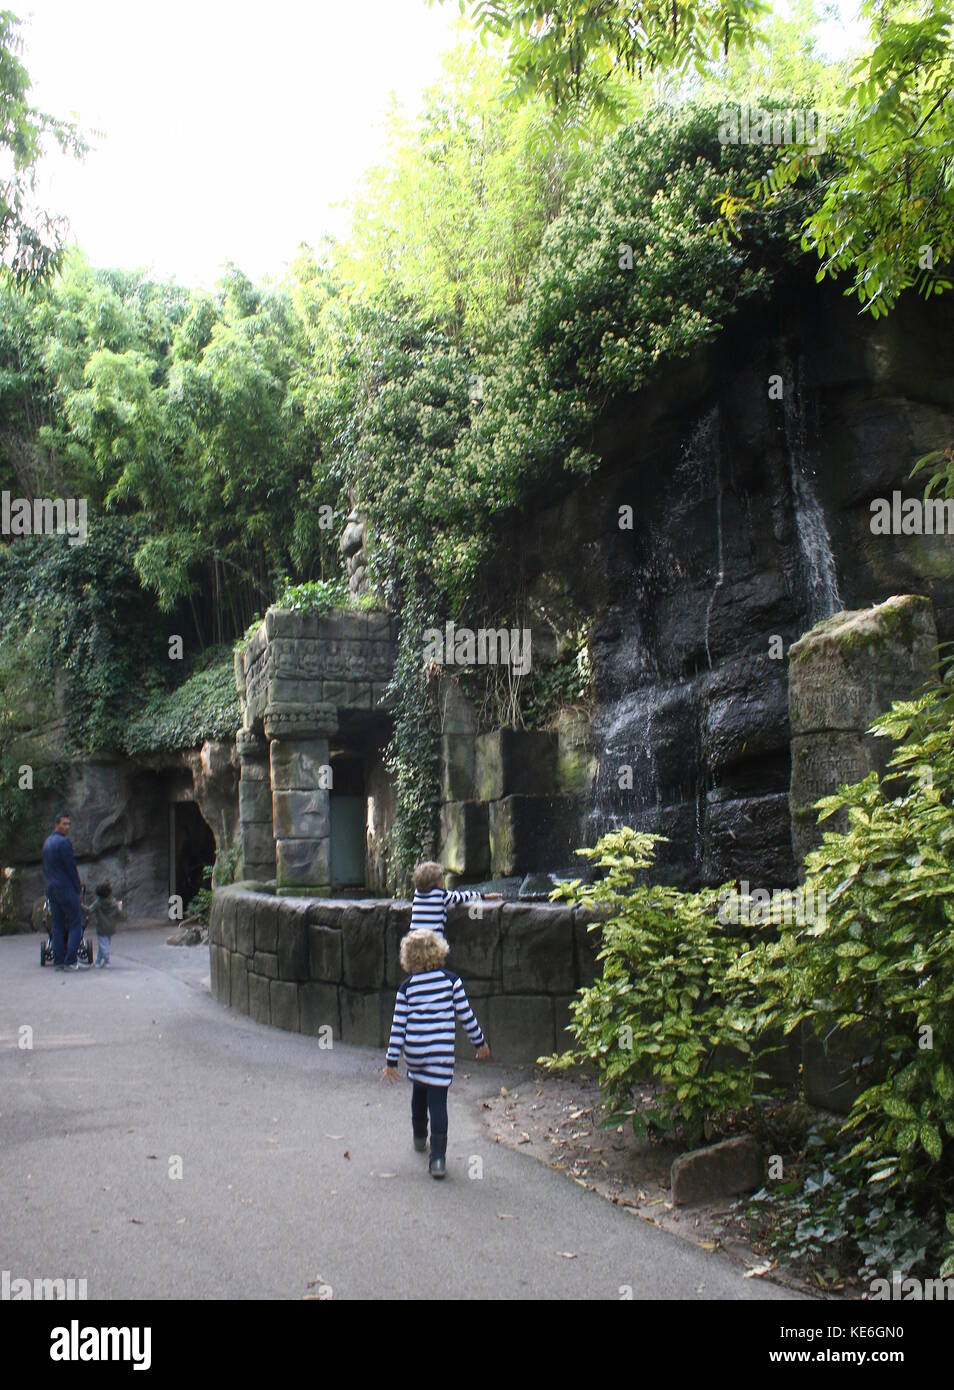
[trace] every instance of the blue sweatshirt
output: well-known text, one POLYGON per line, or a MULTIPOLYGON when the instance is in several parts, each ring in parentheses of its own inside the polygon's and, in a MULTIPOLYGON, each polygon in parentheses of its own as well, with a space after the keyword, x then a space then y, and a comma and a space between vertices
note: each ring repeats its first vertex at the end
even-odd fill
POLYGON ((76 866, 71 843, 68 837, 55 831, 45 840, 42 851, 42 862, 47 892, 64 898, 79 897, 81 882, 76 866))

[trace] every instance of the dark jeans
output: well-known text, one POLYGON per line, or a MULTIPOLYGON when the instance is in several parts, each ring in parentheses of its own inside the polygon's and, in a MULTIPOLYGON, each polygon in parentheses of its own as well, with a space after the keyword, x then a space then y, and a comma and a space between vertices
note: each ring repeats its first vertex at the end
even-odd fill
POLYGON ((83 931, 81 907, 78 895, 67 895, 57 896, 51 892, 48 897, 52 921, 53 951, 54 965, 71 965, 76 963, 78 947, 82 939, 83 931))
POLYGON ((412 1127, 415 1137, 421 1138, 426 1137, 427 1132, 428 1112, 430 1116, 431 1141, 430 1152, 432 1157, 445 1157, 448 1125, 447 1100, 447 1088, 438 1086, 424 1084, 414 1081, 411 1102, 412 1127))

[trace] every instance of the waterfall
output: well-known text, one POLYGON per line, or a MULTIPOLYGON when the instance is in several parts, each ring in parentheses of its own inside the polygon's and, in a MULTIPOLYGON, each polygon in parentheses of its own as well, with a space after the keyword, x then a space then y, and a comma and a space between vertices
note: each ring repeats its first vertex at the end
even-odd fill
POLYGON ((786 449, 791 480, 795 522, 803 587, 807 600, 809 627, 844 608, 838 585, 837 569, 823 509, 812 481, 814 470, 810 467, 802 398, 798 383, 801 375, 786 362, 784 404, 786 449))

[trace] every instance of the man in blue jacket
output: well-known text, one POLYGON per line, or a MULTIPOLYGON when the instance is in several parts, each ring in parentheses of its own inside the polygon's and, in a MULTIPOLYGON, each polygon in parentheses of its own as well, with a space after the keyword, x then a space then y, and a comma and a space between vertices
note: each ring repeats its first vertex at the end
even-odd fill
POLYGON ((81 884, 69 838, 70 818, 68 812, 60 812, 55 817, 53 831, 43 844, 42 860, 47 896, 52 917, 54 969, 80 970, 77 954, 83 931, 80 900, 81 884))

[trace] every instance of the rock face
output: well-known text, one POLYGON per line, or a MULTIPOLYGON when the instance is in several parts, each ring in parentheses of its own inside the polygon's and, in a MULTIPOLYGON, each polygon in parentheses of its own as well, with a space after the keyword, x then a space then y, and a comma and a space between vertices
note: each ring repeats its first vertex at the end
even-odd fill
POLYGON ((787 652, 815 623, 845 609, 859 610, 906 592, 930 599, 940 640, 954 638, 954 543, 950 536, 876 535, 871 530, 873 499, 920 492, 908 475, 919 456, 954 439, 954 304, 908 302, 881 322, 861 320, 837 292, 796 282, 766 311, 745 312, 710 348, 666 373, 604 420, 594 442, 604 466, 582 486, 567 481, 561 498, 549 489, 529 503, 518 528, 501 536, 500 555, 529 595, 534 640, 555 611, 568 631, 585 620, 597 702, 592 722, 595 786, 585 789, 580 843, 593 844, 601 832, 624 823, 669 837, 658 849, 655 877, 682 886, 744 878, 771 888, 796 882, 788 800, 791 778, 787 652), (781 378, 782 399, 769 398, 771 375, 781 378))
POLYGON ((28 843, 17 845, 9 881, 15 899, 4 912, 26 928, 37 900, 42 901, 46 889, 40 860, 42 842, 52 825, 52 816, 63 807, 71 814, 71 841, 81 877, 91 892, 98 882, 108 880, 132 917, 166 917, 170 905, 170 804, 195 801, 213 835, 217 852, 227 851, 239 831, 238 758, 231 742, 206 742, 201 748, 172 753, 144 762, 101 755, 72 763, 66 792, 39 810, 43 830, 28 843))
POLYGON ((843 812, 818 826, 814 803, 847 782, 857 782, 874 769, 884 775, 892 749, 890 741, 866 734, 873 720, 896 700, 914 698, 932 677, 937 663, 937 634, 930 601, 911 595, 892 597, 882 604, 866 610, 844 612, 823 621, 791 647, 789 701, 792 736, 792 775, 790 799, 793 847, 797 863, 821 841, 823 829, 845 829, 843 812))

